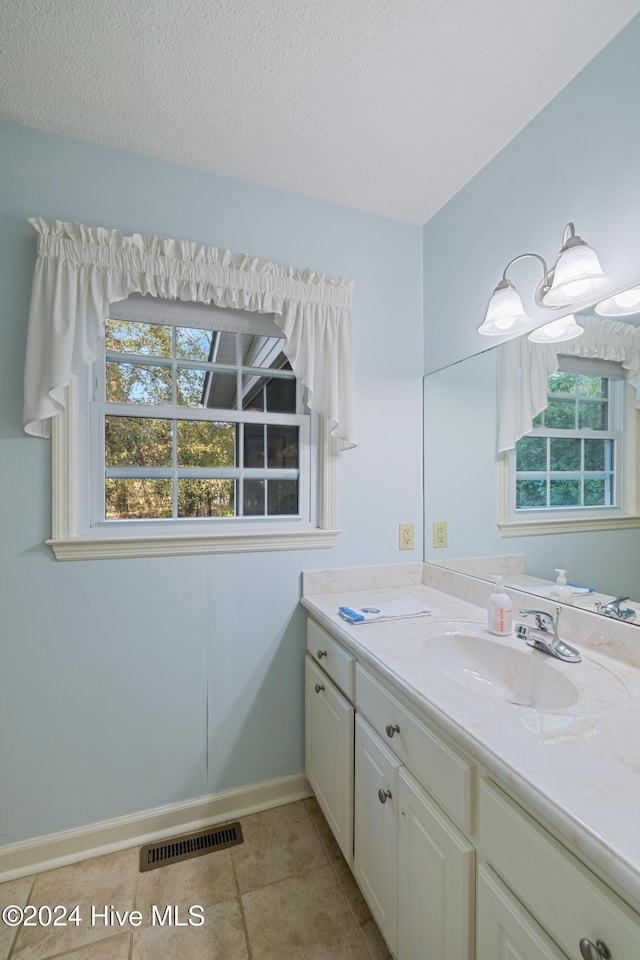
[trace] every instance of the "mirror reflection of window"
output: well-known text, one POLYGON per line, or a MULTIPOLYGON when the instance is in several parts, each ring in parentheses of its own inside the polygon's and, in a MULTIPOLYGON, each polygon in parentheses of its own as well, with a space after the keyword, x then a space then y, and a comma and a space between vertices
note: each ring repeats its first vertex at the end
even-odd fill
POLYGON ((515 484, 515 507, 516 511, 533 510, 581 509, 593 507, 612 507, 618 504, 618 477, 623 444, 622 420, 621 416, 623 379, 587 374, 579 374, 561 370, 548 377, 548 407, 534 420, 532 431, 516 443, 515 484))

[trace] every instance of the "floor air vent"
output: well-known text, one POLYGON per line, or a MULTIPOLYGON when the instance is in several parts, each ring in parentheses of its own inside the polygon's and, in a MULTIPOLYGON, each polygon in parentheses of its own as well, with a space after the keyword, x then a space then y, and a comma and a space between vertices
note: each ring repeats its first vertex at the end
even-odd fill
POLYGON ((140 855, 140 873, 173 863, 203 855, 239 844, 243 842, 242 830, 239 822, 229 823, 214 829, 209 829, 177 836, 160 843, 146 845, 142 847, 140 855))

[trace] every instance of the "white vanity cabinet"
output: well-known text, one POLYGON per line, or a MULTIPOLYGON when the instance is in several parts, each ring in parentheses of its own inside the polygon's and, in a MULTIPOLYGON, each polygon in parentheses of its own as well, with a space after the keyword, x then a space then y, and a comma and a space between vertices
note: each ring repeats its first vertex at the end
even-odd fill
POLYGON ((397 954, 398 874, 398 771, 401 763, 386 746, 363 718, 359 714, 356 719, 355 752, 354 861, 354 875, 377 923, 391 950, 397 954))
POLYGON ((399 960, 472 960, 474 953, 475 849, 448 814, 453 810, 455 817, 469 828, 472 821, 474 766, 415 716, 369 670, 356 665, 355 855, 354 873, 387 942, 399 960), (428 790, 432 785, 440 804, 428 790), (380 850, 372 850, 377 841, 380 850))
MULTIPOLYGON (((586 956, 591 960, 597 960, 610 954, 612 960, 637 960, 640 956, 640 917, 496 784, 489 779, 481 781, 479 793, 479 847, 493 870, 498 874, 528 912, 563 952, 558 955, 576 959, 586 956), (595 948, 599 941, 607 947, 600 956, 595 948), (590 948, 586 945, 580 948, 581 941, 590 941, 594 946, 589 957, 590 948)), ((556 955, 540 952, 530 954, 535 958, 556 955)), ((480 953, 478 960, 486 960, 480 953)))
POLYGON ((307 635, 308 654, 305 663, 305 772, 314 793, 341 850, 350 866, 353 861, 353 818, 354 746, 353 668, 355 660, 318 625, 309 619, 307 635))
POLYGON ((398 960, 603 960, 640 960, 640 917, 520 804, 449 735, 425 718, 410 692, 386 679, 383 671, 362 662, 312 619, 308 621, 306 767, 310 783, 387 943, 398 960))
POLYGON ((476 960, 552 960, 566 960, 565 955, 561 953, 542 929, 488 867, 481 863, 478 868, 477 895, 476 960))

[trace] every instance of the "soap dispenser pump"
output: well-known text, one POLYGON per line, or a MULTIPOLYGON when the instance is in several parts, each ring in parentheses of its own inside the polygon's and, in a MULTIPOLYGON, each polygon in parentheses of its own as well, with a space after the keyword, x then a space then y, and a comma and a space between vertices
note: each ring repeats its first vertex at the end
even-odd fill
POLYGON ((489 631, 497 635, 508 635, 512 632, 513 607, 511 599, 504 591, 504 580, 502 576, 496 576, 492 578, 496 584, 495 591, 491 593, 488 599, 487 612, 487 621, 489 631))
POLYGON ((549 593, 550 598, 568 604, 573 604, 573 592, 567 583, 566 574, 566 570, 559 568, 555 568, 555 571, 558 575, 556 583, 551 589, 549 593))

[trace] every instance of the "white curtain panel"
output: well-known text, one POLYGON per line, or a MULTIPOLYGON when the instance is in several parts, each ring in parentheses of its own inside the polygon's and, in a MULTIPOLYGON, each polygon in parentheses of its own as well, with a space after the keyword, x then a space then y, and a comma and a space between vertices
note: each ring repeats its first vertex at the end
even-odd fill
POLYGON ((640 329, 626 323, 598 318, 579 317, 579 322, 586 332, 574 340, 557 343, 543 344, 530 342, 526 335, 498 346, 497 376, 498 454, 513 449, 517 441, 531 430, 534 418, 547 407, 547 377, 559 369, 559 355, 601 359, 621 364, 626 372, 626 378, 636 391, 636 406, 640 408, 640 329))
POLYGON ((355 446, 355 383, 350 309, 353 283, 329 277, 321 273, 273 264, 263 259, 195 243, 152 236, 124 236, 121 231, 58 221, 49 224, 37 217, 28 221, 37 237, 37 261, 35 267, 28 329, 25 371, 24 431, 40 438, 50 436, 50 419, 64 409, 65 389, 70 380, 97 357, 110 304, 136 293, 167 299, 197 302, 228 308, 271 314, 286 338, 284 350, 298 379, 310 392, 310 408, 326 417, 343 450, 355 446))

